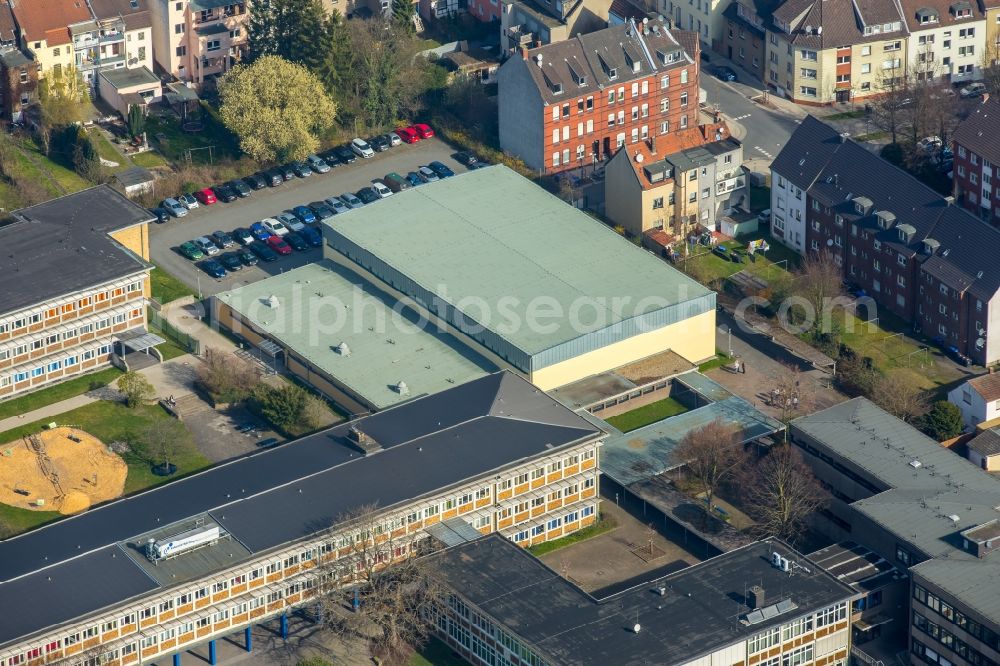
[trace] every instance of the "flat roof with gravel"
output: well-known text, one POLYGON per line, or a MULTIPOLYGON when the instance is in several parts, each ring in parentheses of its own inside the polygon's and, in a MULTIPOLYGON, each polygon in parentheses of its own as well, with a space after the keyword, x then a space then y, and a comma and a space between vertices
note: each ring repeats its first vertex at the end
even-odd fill
POLYGON ((326 223, 327 244, 394 288, 411 297, 523 371, 536 370, 711 310, 715 305, 715 294, 591 217, 500 164, 413 188, 326 223), (532 318, 538 325, 525 325, 532 318))
POLYGON ((429 395, 495 371, 495 366, 450 335, 428 325, 421 326, 412 309, 402 309, 396 300, 378 290, 346 268, 327 259, 216 295, 219 301, 228 305, 248 324, 334 379, 359 397, 380 409, 423 395, 429 395), (409 391, 401 392, 396 386, 402 381, 409 391))

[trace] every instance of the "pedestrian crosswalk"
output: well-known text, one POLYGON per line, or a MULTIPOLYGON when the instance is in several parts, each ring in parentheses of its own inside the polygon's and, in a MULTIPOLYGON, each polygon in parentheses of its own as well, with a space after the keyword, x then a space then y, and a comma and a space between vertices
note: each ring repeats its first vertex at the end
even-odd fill
POLYGON ((758 151, 759 152, 765 156, 770 159, 773 159, 773 155, 771 153, 759 146, 754 146, 754 150, 758 151))
POLYGON ((743 115, 735 117, 732 119, 737 121, 745 119, 751 116, 751 115, 752 114, 748 113, 743 115))

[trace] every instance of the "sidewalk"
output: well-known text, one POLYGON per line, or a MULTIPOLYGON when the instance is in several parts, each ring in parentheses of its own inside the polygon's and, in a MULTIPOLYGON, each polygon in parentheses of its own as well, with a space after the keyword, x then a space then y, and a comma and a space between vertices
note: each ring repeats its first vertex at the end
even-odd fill
POLYGON ((239 348, 228 338, 204 323, 207 316, 203 306, 191 297, 185 297, 163 306, 159 314, 179 330, 197 339, 201 344, 202 355, 208 347, 231 353, 239 348))
MULTIPOLYGON (((759 79, 733 61, 712 50, 709 55, 713 67, 720 63, 724 63, 735 71, 740 82, 744 85, 755 89, 755 95, 748 95, 737 87, 727 83, 723 83, 740 94, 747 96, 750 100, 757 104, 762 106, 762 100, 766 91, 769 105, 775 110, 797 119, 801 119, 812 113, 797 104, 781 97, 772 91, 759 79)), ((703 72, 703 76, 712 74, 703 72)), ((823 107, 817 107, 818 111, 823 107)))

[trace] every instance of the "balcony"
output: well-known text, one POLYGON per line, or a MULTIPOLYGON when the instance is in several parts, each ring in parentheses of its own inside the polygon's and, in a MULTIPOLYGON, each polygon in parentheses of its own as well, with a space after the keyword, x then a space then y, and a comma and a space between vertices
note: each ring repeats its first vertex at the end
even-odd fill
POLYGON ((123 42, 125 38, 124 32, 109 32, 100 34, 99 43, 104 44, 123 42))
POLYGON ((530 46, 535 40, 534 34, 530 32, 523 32, 523 25, 517 25, 506 30, 506 37, 516 46, 521 47, 530 46))

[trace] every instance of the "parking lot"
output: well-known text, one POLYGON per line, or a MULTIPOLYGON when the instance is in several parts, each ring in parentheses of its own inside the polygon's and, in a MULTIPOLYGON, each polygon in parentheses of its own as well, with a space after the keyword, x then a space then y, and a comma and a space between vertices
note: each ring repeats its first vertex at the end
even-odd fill
POLYGON ((326 174, 314 174, 306 178, 296 178, 277 187, 255 191, 251 196, 228 203, 219 202, 190 211, 184 218, 171 218, 167 223, 151 225, 150 248, 152 262, 205 296, 237 287, 318 260, 322 255, 322 248, 311 248, 284 256, 273 262, 263 262, 217 279, 211 278, 193 262, 177 253, 176 248, 182 243, 218 230, 229 232, 238 227, 248 227, 255 222, 301 205, 349 192, 353 193, 392 171, 404 174, 436 160, 448 165, 457 173, 468 171, 451 157, 457 150, 436 137, 413 144, 402 144, 365 160, 359 159, 351 165, 339 165, 326 174))

